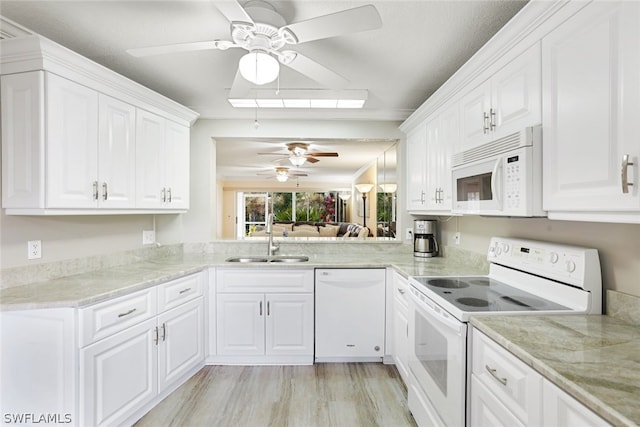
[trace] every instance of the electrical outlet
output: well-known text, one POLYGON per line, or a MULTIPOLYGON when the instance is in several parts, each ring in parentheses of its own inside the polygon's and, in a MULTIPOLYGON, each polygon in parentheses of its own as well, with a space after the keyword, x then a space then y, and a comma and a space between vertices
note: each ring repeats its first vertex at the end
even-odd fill
POLYGON ((455 241, 455 244, 458 245, 460 244, 461 234, 460 232, 456 232, 454 237, 455 241))
POLYGON ((413 238, 413 229, 411 228, 406 228, 406 232, 405 237, 406 240, 412 240, 413 238))
POLYGON ((142 233, 142 243, 143 245, 147 245, 154 244, 155 242, 155 231, 153 230, 143 230, 142 233))
POLYGON ((31 241, 28 241, 28 251, 27 255, 29 260, 34 259, 40 259, 42 256, 42 245, 41 240, 35 240, 31 241))

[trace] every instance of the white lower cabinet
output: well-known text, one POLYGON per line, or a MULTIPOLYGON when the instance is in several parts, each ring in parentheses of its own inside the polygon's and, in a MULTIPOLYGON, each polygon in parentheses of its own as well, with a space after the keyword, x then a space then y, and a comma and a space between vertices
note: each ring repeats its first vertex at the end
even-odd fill
POLYGON ((470 425, 475 427, 492 426, 530 426, 565 427, 609 426, 609 424, 585 406, 570 396, 494 341, 474 328, 472 334, 472 356, 470 425))
POLYGON ((204 305, 202 295, 177 307, 86 347, 80 350, 80 418, 83 425, 114 425, 122 423, 138 412, 140 408, 162 394, 202 363, 204 359, 204 305))
POLYGON ((393 277, 393 293, 394 297, 393 302, 394 306, 393 313, 393 355, 396 367, 406 385, 409 383, 409 371, 408 366, 409 348, 408 325, 408 280, 394 272, 393 277))
POLYGON ((143 290, 80 308, 41 309, 0 312, 0 341, 4 344, 0 361, 0 394, 3 414, 54 414, 66 424, 73 426, 105 426, 131 424, 172 391, 204 364, 204 302, 202 283, 207 273, 197 273, 143 290))
POLYGON ((313 363, 314 345, 314 319, 313 270, 232 270, 218 269, 216 273, 216 342, 217 354, 210 359, 215 364, 273 364, 277 363, 308 364, 313 363))

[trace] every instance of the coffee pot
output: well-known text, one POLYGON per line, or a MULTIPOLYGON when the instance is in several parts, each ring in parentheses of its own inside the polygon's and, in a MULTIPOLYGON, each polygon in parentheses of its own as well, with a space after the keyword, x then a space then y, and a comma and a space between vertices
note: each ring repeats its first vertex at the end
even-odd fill
POLYGON ((425 258, 437 256, 439 251, 438 244, 436 238, 436 226, 437 222, 432 220, 414 220, 414 228, 413 232, 414 240, 414 257, 421 257, 425 258))

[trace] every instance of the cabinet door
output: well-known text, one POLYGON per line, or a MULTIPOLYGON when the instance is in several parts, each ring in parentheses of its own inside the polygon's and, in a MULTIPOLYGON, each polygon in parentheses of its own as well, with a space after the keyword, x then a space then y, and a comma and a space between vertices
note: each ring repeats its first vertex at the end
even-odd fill
POLYGON ((155 317, 80 350, 80 425, 95 426, 119 425, 139 408, 154 398, 157 393, 157 371, 156 320, 155 317))
POLYGON ((47 188, 46 205, 50 208, 97 208, 98 146, 98 92, 50 73, 45 73, 47 130, 46 135, 47 156, 46 169, 46 182, 47 188))
POLYGON ((493 131, 492 140, 520 131, 526 127, 541 123, 541 61, 540 44, 537 43, 497 72, 492 79, 493 84, 492 91, 492 106, 495 116, 493 120, 495 127, 493 131))
POLYGON ((524 426, 508 409, 500 400, 479 381, 475 375, 472 375, 471 382, 471 400, 470 425, 477 427, 519 427, 524 426))
POLYGON ((640 55, 640 22, 638 2, 592 2, 543 39, 542 46, 544 100, 543 105, 543 158, 544 162, 543 209, 550 211, 637 211, 640 207, 638 168, 640 149, 640 107, 640 55), (622 176, 625 172, 633 186, 628 186, 628 192, 623 191, 622 176), (622 167, 625 154, 634 165, 622 167))
POLYGON ((110 97, 101 94, 99 98, 99 149, 98 180, 100 188, 99 206, 106 208, 135 208, 135 179, 136 163, 135 140, 135 124, 136 110, 134 106, 110 97))
POLYGON ((489 134, 491 130, 489 126, 489 115, 491 108, 491 81, 487 80, 462 98, 461 105, 461 129, 462 131, 461 152, 475 147, 489 140, 489 134))
POLYGON ((204 308, 203 297, 199 298, 162 314, 158 316, 158 324, 160 340, 158 348, 158 392, 162 392, 172 383, 178 380, 204 361, 204 308))
POLYGON ((218 294, 216 307, 217 331, 217 343, 218 355, 263 355, 265 348, 264 314, 265 310, 263 294, 218 294))
POLYGON ((45 96, 44 89, 44 71, 35 71, 33 72, 5 75, 1 76, 1 106, 0 110, 2 117, 2 207, 9 208, 44 207, 45 157, 44 149, 45 145, 44 124, 45 120, 44 103, 45 96))
POLYGON ((448 211, 452 210, 452 199, 453 201, 452 188, 451 159, 453 154, 459 150, 460 136, 460 124, 459 103, 456 102, 442 112, 438 118, 438 141, 436 150, 437 154, 437 161, 436 165, 437 175, 437 180, 438 202, 435 207, 435 210, 448 211))
POLYGON ((266 299, 266 322, 265 327, 266 355, 313 355, 314 351, 314 303, 312 294, 267 294, 266 299))
POLYGON ((136 207, 157 209, 162 207, 166 198, 166 191, 164 183, 166 158, 165 153, 165 119, 152 113, 137 108, 136 118, 136 207))
POLYGON ((585 426, 596 427, 600 427, 611 426, 608 423, 572 397, 547 380, 543 380, 543 419, 542 424, 546 427, 581 427, 585 426))
POLYGON ((166 123, 166 175, 165 179, 166 193, 166 200, 165 207, 173 209, 189 209, 189 187, 190 171, 189 167, 190 163, 190 145, 190 132, 189 128, 167 120, 166 123))
POLYGON ((426 121, 407 134, 406 143, 407 185, 407 208, 409 211, 414 210, 424 210, 426 207, 426 170, 427 130, 426 121))
POLYGON ((408 359, 409 346, 408 337, 408 320, 406 311, 396 306, 394 310, 394 359, 396 367, 405 383, 407 385, 409 380, 408 359))
POLYGON ((434 117, 426 123, 427 135, 425 164, 424 166, 426 174, 426 210, 438 210, 440 192, 438 185, 440 181, 439 176, 440 169, 438 168, 440 155, 439 150, 439 124, 438 117, 434 117))

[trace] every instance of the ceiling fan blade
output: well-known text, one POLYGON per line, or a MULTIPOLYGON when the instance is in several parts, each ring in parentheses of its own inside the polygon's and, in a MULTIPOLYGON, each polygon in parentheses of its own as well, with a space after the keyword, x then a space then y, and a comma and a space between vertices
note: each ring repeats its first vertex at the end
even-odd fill
POLYGON ((141 57, 167 54, 203 50, 211 50, 220 48, 220 41, 212 40, 213 41, 190 42, 148 47, 127 49, 126 52, 135 57, 141 57))
POLYGON ((335 152, 311 152, 306 154, 316 157, 339 157, 339 154, 335 152))
POLYGON ((252 84, 248 81, 242 77, 242 76, 238 67, 229 95, 229 98, 233 99, 240 98, 247 98, 251 89, 252 89, 252 84))
POLYGON ((306 160, 310 163, 315 163, 319 162, 319 159, 317 159, 309 155, 307 157, 306 155, 306 160))
POLYGON ((254 25, 252 18, 248 15, 242 6, 235 0, 224 0, 222 1, 212 1, 215 6, 227 19, 230 23, 237 22, 241 22, 250 24, 254 25))
POLYGON ((343 35, 346 34, 376 29, 382 27, 382 21, 376 8, 372 5, 366 5, 318 17, 288 25, 282 28, 294 34, 298 44, 310 41, 343 35))
POLYGON ((302 173, 290 173, 292 172, 288 173, 288 176, 308 176, 308 174, 302 173))
POLYGON ((349 84, 348 80, 331 70, 309 58, 301 54, 296 52, 295 58, 285 64, 285 65, 321 84, 326 87, 333 89, 343 89, 349 84))

